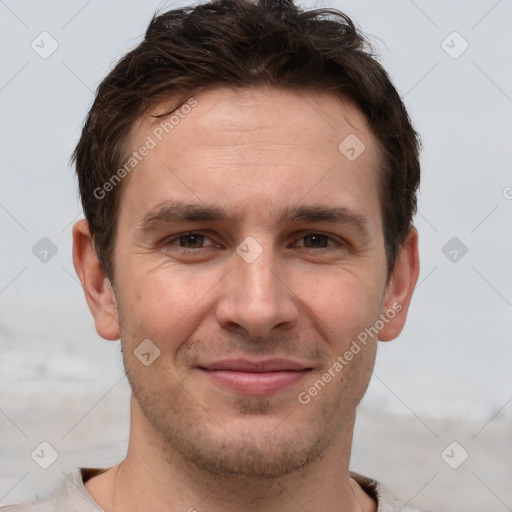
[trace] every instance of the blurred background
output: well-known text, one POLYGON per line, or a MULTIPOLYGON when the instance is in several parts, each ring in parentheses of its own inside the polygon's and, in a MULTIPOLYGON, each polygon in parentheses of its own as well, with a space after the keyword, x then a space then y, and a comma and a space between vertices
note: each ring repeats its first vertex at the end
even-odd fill
MULTIPOLYGON (((352 469, 382 481, 400 499, 441 512, 512 511, 512 183, 510 156, 512 129, 512 1, 508 0, 451 1, 433 0, 335 0, 331 3, 302 3, 304 7, 334 7, 347 13, 369 36, 398 89, 423 140, 421 195, 416 223, 420 236, 421 273, 405 330, 396 341, 381 344, 372 383, 360 407, 352 456, 352 469)), ((82 216, 76 181, 69 160, 97 86, 116 60, 140 41, 153 12, 189 3, 116 0, 63 1, 0 0, 0 145, 0 505, 29 500, 50 493, 68 470, 76 466, 107 467, 122 459, 127 446, 129 389, 122 365, 119 343, 103 341, 96 333, 71 261, 71 224, 82 216)))

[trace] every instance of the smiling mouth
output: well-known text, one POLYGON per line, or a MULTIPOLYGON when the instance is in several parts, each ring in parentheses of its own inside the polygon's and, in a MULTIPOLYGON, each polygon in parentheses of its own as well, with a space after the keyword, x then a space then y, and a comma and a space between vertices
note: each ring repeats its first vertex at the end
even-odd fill
POLYGON ((267 396, 284 390, 299 382, 312 368, 293 361, 282 359, 275 359, 257 362, 240 359, 215 362, 198 368, 217 385, 240 394, 256 396, 267 396))

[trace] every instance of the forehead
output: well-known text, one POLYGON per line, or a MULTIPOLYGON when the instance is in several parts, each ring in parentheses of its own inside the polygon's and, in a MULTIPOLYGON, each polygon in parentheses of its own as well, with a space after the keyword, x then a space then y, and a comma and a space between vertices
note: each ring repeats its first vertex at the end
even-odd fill
POLYGON ((315 147, 321 150, 337 148, 341 136, 358 133, 361 138, 373 138, 365 117, 353 103, 333 93, 322 93, 311 90, 293 90, 281 88, 236 88, 219 87, 199 94, 175 110, 173 101, 163 102, 146 115, 140 118, 132 130, 131 141, 136 142, 137 135, 150 131, 159 142, 163 142, 167 135, 184 136, 193 134, 187 145, 199 145, 206 142, 220 146, 226 144, 228 136, 249 143, 263 142, 277 144, 291 143, 296 146, 308 146, 310 150, 315 147))
POLYGON ((344 202, 359 202, 363 199, 377 199, 378 145, 363 114, 350 103, 333 94, 305 91, 299 92, 274 88, 244 89, 218 88, 201 92, 175 112, 156 118, 158 114, 169 111, 172 101, 163 103, 134 125, 129 142, 130 150, 135 151, 151 146, 130 174, 121 198, 121 208, 128 206, 143 210, 179 195, 187 195, 199 202, 231 202, 234 207, 247 211, 262 205, 271 211, 277 201, 298 202, 307 196, 317 204, 319 198, 332 203, 343 199, 343 191, 352 190, 351 194, 345 193, 344 202))

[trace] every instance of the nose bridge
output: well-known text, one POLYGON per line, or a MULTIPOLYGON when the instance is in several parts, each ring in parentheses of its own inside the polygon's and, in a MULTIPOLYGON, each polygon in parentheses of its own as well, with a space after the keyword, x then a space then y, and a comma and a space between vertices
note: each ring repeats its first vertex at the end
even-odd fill
POLYGON ((217 312, 218 322, 226 328, 235 324, 243 327, 251 336, 260 337, 267 335, 274 327, 283 324, 290 324, 296 321, 298 315, 292 297, 292 293, 284 284, 279 275, 279 268, 277 257, 270 242, 265 245, 248 236, 237 248, 236 252, 233 256, 234 265, 226 280, 222 296, 219 303, 217 312))
POLYGON ((246 290, 241 290, 248 300, 249 303, 260 299, 271 300, 277 300, 279 291, 277 272, 276 257, 272 248, 269 243, 264 247, 258 248, 254 242, 249 241, 241 243, 237 251, 239 258, 237 262, 235 271, 240 277, 240 283, 243 283, 242 288, 246 287, 246 290))

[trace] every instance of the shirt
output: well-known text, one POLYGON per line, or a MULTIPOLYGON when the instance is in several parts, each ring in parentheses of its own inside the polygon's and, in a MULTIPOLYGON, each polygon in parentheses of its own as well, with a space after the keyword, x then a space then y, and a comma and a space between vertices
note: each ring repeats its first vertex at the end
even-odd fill
MULTIPOLYGON (((70 472, 58 487, 55 493, 50 497, 37 500, 30 503, 0 507, 0 512, 103 512, 101 508, 92 498, 84 486, 84 482, 106 470, 89 468, 76 468, 70 472)), ((429 512, 427 511, 402 502, 397 502, 387 490, 378 482, 357 473, 351 472, 350 475, 364 490, 370 496, 378 503, 377 512, 429 512)))

